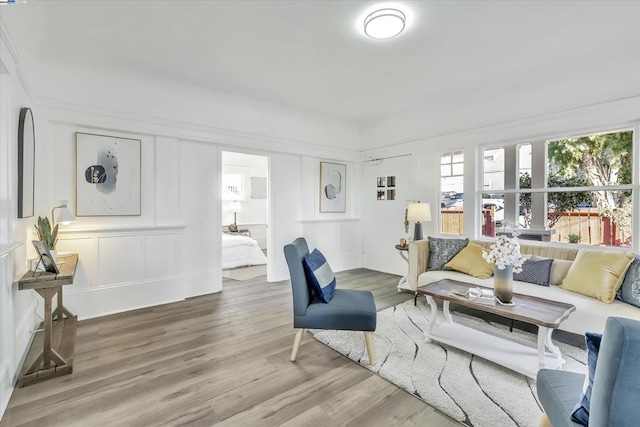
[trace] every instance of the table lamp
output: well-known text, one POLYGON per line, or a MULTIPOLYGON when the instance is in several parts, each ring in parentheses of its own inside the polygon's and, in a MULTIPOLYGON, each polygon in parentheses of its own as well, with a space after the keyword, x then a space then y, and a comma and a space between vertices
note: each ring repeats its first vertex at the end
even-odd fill
POLYGON ((431 221, 430 204, 428 203, 420 203, 419 201, 416 203, 411 203, 408 205, 407 216, 407 220, 410 221, 415 222, 414 235, 414 241, 421 240, 423 239, 422 226, 421 222, 426 221, 431 221))
POLYGON ((56 221, 55 212, 56 209, 60 209, 57 218, 57 222, 63 225, 67 225, 72 222, 76 222, 76 217, 70 212, 67 206, 67 200, 62 200, 60 205, 53 208, 52 211, 52 222, 51 226, 53 227, 56 221))
POLYGON ((233 201, 229 206, 229 211, 233 213, 234 215, 234 222, 228 226, 228 230, 232 232, 236 232, 238 231, 237 222, 237 213, 241 211, 241 203, 237 201, 233 201))

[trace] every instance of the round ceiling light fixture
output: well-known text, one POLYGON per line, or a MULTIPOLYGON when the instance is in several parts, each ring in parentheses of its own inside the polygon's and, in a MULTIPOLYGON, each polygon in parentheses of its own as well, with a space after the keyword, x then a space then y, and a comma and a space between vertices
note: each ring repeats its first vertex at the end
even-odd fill
POLYGON ((366 17, 364 21, 364 31, 367 36, 376 39, 386 39, 394 37, 400 34, 405 28, 406 17, 404 13, 397 9, 385 8, 373 12, 366 17))

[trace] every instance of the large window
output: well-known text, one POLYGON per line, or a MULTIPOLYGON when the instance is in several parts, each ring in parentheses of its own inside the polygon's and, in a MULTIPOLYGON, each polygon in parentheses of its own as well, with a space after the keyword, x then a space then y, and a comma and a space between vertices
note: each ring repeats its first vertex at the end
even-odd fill
POLYGON ((483 149, 483 223, 488 220, 492 227, 483 227, 483 235, 492 236, 502 228, 522 227, 525 237, 549 241, 625 247, 632 245, 633 150, 633 130, 622 130, 529 144, 515 144, 483 149), (494 205, 491 218, 487 216, 488 202, 494 205))
POLYGON ((440 163, 441 167, 440 180, 441 198, 440 203, 441 213, 440 220, 442 234, 463 234, 463 191, 464 155, 462 151, 442 153, 440 163))

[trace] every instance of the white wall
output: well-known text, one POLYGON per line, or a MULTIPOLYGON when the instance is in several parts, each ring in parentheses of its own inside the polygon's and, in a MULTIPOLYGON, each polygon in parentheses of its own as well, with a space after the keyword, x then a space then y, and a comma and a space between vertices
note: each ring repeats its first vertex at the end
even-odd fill
MULTIPOLYGON (((21 79, 21 74, 15 50, 0 36, 0 415, 4 412, 12 391, 14 382, 32 333, 38 322, 34 312, 36 301, 31 291, 18 291, 16 280, 26 271, 26 248, 25 243, 33 226, 33 218, 17 219, 17 136, 20 107, 32 105, 29 94, 21 79)), ((42 149, 43 143, 36 130, 36 150, 42 149)), ((0 27, 0 35, 4 35, 4 28, 0 27)), ((38 116, 38 111, 34 109, 34 117, 38 116)))

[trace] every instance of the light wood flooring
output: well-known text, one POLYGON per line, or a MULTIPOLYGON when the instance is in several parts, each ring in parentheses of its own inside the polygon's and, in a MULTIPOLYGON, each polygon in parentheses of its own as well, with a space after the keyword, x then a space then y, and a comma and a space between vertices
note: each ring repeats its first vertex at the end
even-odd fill
MULTIPOLYGON (((351 361, 305 334, 296 363, 288 361, 293 342, 291 289, 288 281, 268 284, 263 276, 243 282, 225 280, 224 292, 189 299, 184 301, 79 322, 73 374, 15 390, 0 427, 21 426, 277 426, 454 426, 458 424, 416 398, 351 361)), ((395 291, 399 276, 359 269, 337 274, 339 287, 372 290, 379 311, 412 298, 414 295, 395 291)))

